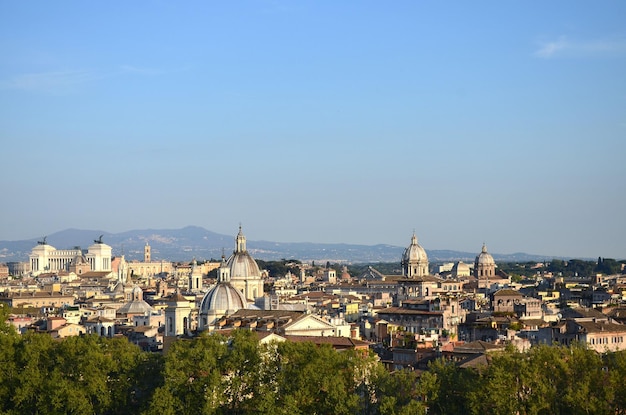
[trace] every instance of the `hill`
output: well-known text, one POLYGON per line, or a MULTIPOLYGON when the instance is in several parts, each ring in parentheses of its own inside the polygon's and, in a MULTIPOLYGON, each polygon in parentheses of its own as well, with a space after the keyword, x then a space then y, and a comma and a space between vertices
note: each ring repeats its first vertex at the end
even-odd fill
MULTIPOLYGON (((223 252, 228 256, 233 249, 235 235, 223 235, 195 226, 188 226, 181 229, 156 229, 132 230, 117 234, 99 230, 68 229, 46 236, 46 242, 58 249, 70 249, 78 246, 85 249, 102 235, 102 241, 113 248, 113 255, 118 256, 123 253, 128 260, 142 260, 145 244, 150 243, 153 260, 181 261, 219 259, 223 252)), ((405 247, 382 244, 377 245, 302 243, 288 243, 248 240, 248 248, 253 257, 264 260, 297 259, 304 261, 322 261, 356 263, 400 262, 405 247)), ((26 261, 32 249, 40 238, 17 241, 0 241, 0 262, 26 261)), ((477 253, 463 252, 447 250, 427 250, 430 262, 448 262, 461 260, 472 263, 477 253)), ((540 261, 552 258, 543 256, 518 253, 508 255, 492 254, 497 261, 540 261)))

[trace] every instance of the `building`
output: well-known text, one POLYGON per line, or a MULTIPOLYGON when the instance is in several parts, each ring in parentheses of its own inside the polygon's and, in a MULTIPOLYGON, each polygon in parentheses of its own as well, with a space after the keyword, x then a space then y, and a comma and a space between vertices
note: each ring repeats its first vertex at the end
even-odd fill
POLYGON ((200 312, 199 330, 213 329, 216 321, 225 316, 231 315, 240 309, 245 309, 249 305, 243 293, 244 291, 237 288, 231 283, 231 270, 232 266, 222 257, 222 265, 218 270, 218 282, 204 296, 200 305, 200 312))
POLYGON ((45 309, 60 308, 63 306, 74 306, 75 297, 71 295, 66 295, 59 292, 54 292, 38 291, 36 292, 22 292, 0 293, 0 302, 7 304, 7 306, 15 308, 34 308, 45 309))
POLYGON ((417 236, 413 233, 410 246, 404 251, 401 264, 402 266, 402 275, 406 278, 422 277, 429 274, 429 267, 428 258, 426 252, 422 246, 418 244, 417 236))
POLYGON ((138 286, 133 286, 131 293, 131 300, 123 305, 122 307, 118 308, 116 314, 117 318, 123 319, 129 322, 132 322, 134 316, 145 316, 155 312, 155 311, 147 302, 143 300, 143 290, 138 286))
POLYGON ((258 265, 247 250, 246 242, 246 238, 243 234, 240 225, 239 231, 235 239, 235 249, 230 257, 226 261, 230 274, 230 284, 242 292, 245 298, 253 301, 257 298, 263 296, 264 292, 264 283, 258 265))
POLYGON ((184 335, 189 335, 192 327, 191 322, 191 316, 192 308, 190 302, 178 292, 176 292, 167 299, 168 306, 165 310, 165 336, 170 337, 174 337, 184 335))
POLYGON ((542 308, 542 301, 539 299, 524 296, 518 291, 510 289, 503 289, 496 292, 492 295, 492 310, 496 313, 505 313, 514 314, 521 319, 541 319, 543 315, 542 308))
POLYGON ((146 242, 144 249, 144 256, 143 261, 133 261, 128 263, 129 273, 134 276, 139 276, 149 278, 151 278, 159 274, 171 274, 174 270, 173 264, 168 261, 152 261, 151 246, 146 242))
MULTIPOLYGON (((112 249, 109 245, 102 243, 102 235, 98 240, 94 240, 94 244, 89 247, 86 254, 79 248, 63 250, 58 250, 46 242, 46 238, 38 242, 37 246, 33 248, 29 257, 31 275, 36 276, 43 273, 65 271, 69 271, 71 266, 77 266, 85 261, 89 266, 89 271, 111 271, 111 255, 112 249)), ((79 267, 82 270, 87 269, 83 267, 79 267)))
POLYGON ((456 335, 458 325, 465 321, 466 311, 461 307, 457 298, 437 298, 435 299, 422 299, 404 300, 401 307, 390 307, 382 309, 378 311, 378 317, 393 325, 400 327, 404 331, 408 333, 419 334, 435 334, 445 336, 452 336, 456 335))
POLYGON ((551 330, 552 341, 560 344, 569 345, 575 342, 585 344, 588 348, 600 353, 611 351, 619 351, 626 350, 626 326, 602 320, 583 321, 572 319, 568 319, 560 322, 555 325, 543 330, 551 330))
POLYGON ((487 252, 487 248, 484 243, 480 254, 476 256, 474 264, 474 276, 479 279, 487 279, 491 277, 495 277, 495 272, 496 266, 495 261, 492 256, 487 252))

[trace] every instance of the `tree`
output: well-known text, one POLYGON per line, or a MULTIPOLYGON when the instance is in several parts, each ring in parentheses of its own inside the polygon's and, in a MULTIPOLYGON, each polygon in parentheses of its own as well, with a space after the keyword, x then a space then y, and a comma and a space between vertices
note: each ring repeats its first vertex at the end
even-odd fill
POLYGON ((215 414, 223 401, 224 388, 222 380, 222 362, 227 352, 226 339, 222 336, 205 333, 193 340, 179 340, 172 344, 165 357, 163 379, 163 385, 157 388, 146 414, 172 413, 183 414, 215 414))
POLYGON ((453 362, 448 362, 442 359, 437 359, 429 364, 429 370, 421 377, 419 388, 424 397, 430 413, 440 414, 459 413, 468 413, 469 411, 465 397, 470 387, 476 382, 477 374, 472 370, 461 369, 453 362))
POLYGON ((356 360, 361 358, 354 351, 347 351, 338 353, 328 345, 317 346, 311 343, 299 343, 285 342, 278 345, 278 351, 279 357, 276 396, 276 403, 277 413, 292 414, 350 414, 357 413, 360 407, 359 397, 356 392, 361 378, 354 370, 356 360))
POLYGON ((366 403, 366 410, 361 413, 371 414, 390 415, 400 415, 409 414, 420 415, 426 413, 426 406, 422 400, 424 392, 429 387, 424 387, 426 383, 418 382, 418 376, 416 372, 407 370, 401 370, 390 373, 381 365, 377 365, 372 372, 370 394, 372 401, 366 403))

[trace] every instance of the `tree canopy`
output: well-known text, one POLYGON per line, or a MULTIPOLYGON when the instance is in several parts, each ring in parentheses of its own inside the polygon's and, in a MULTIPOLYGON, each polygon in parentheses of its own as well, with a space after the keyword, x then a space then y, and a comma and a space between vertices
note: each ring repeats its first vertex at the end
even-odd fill
MULTIPOLYGON (((370 353, 352 350, 338 352, 328 346, 291 342, 261 344, 253 331, 236 330, 227 336, 205 333, 193 339, 175 341, 165 355, 144 352, 123 338, 108 339, 93 335, 54 340, 46 334, 30 333, 20 336, 7 324, 0 324, 0 413, 7 414, 288 414, 356 414, 379 415, 468 413, 478 414, 626 414, 626 352, 599 354, 582 346, 537 346, 523 353, 512 348, 488 356, 489 365, 466 368, 442 359, 432 362, 427 372, 397 371, 391 373, 370 353)), ((6 322, 6 308, 0 307, 0 317, 6 322)))

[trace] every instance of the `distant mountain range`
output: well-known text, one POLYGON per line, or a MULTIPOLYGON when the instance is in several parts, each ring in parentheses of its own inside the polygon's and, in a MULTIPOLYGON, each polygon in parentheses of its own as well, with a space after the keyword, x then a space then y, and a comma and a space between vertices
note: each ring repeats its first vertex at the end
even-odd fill
MULTIPOLYGON (((46 242, 58 249, 70 249, 78 246, 86 250, 102 234, 102 241, 112 247, 114 256, 125 255, 127 260, 143 260, 144 247, 147 241, 151 247, 152 260, 181 261, 220 259, 224 250, 226 256, 230 255, 235 245, 235 235, 223 235, 195 226, 190 226, 180 229, 157 229, 134 230, 116 234, 97 230, 68 229, 46 236, 46 242)), ((406 247, 382 244, 374 245, 304 243, 287 243, 247 240, 247 248, 255 259, 267 260, 296 259, 303 261, 322 261, 353 263, 399 262, 406 247)), ((29 253, 41 238, 18 241, 0 241, 0 262, 27 262, 29 253)), ((471 253, 447 250, 426 250, 431 263, 460 261, 473 262, 478 252, 471 253)), ((491 253, 496 261, 509 262, 541 261, 553 259, 550 257, 520 253, 504 255, 491 253)))

